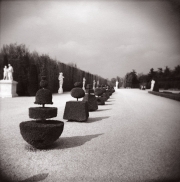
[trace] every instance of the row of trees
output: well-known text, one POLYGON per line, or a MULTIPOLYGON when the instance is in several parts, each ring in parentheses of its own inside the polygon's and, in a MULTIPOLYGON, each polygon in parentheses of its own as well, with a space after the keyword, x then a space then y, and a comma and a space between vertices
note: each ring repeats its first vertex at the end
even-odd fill
POLYGON ((147 75, 142 73, 137 74, 135 70, 133 70, 125 75, 123 83, 123 87, 128 88, 126 87, 135 88, 141 87, 139 86, 142 85, 146 86, 146 88, 150 88, 151 84, 151 80, 153 79, 158 82, 159 88, 166 89, 180 89, 180 65, 178 65, 173 69, 171 70, 170 68, 166 66, 165 69, 161 68, 157 68, 159 69, 155 71, 152 67, 147 75))
POLYGON ((74 87, 74 83, 78 81, 82 82, 84 76, 86 79, 86 84, 93 84, 93 80, 99 80, 99 84, 107 84, 107 80, 97 75, 94 75, 88 72, 78 69, 76 64, 71 63, 68 65, 61 62, 55 60, 51 58, 46 54, 40 55, 36 52, 30 52, 24 44, 16 45, 18 44, 11 44, 9 45, 4 45, 0 52, 0 79, 4 78, 3 77, 3 69, 5 65, 11 64, 14 70, 13 76, 14 80, 18 82, 17 89, 17 93, 22 96, 25 95, 34 96, 39 88, 39 83, 41 78, 42 72, 47 76, 48 85, 48 89, 50 89, 53 93, 57 93, 59 88, 59 82, 58 78, 60 72, 63 72, 64 79, 63 88, 64 91, 70 91, 74 87))

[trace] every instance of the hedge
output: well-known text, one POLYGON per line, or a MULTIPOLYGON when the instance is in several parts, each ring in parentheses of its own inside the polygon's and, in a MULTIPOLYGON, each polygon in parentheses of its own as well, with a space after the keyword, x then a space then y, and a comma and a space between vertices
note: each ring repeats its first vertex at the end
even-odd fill
POLYGON ((178 101, 180 101, 180 94, 178 94, 166 93, 160 92, 148 91, 148 93, 159 96, 171 99, 178 101))
POLYGON ((3 71, 4 65, 11 64, 14 70, 13 76, 14 80, 19 83, 18 88, 18 95, 35 95, 35 90, 37 90, 37 83, 39 83, 41 79, 42 71, 47 77, 48 85, 48 89, 53 93, 58 93, 59 86, 59 82, 58 77, 60 72, 63 72, 64 79, 63 86, 63 91, 70 91, 74 86, 74 82, 82 82, 84 76, 86 79, 86 84, 93 84, 93 80, 98 80, 102 84, 106 84, 107 80, 97 75, 94 75, 90 73, 58 61, 51 58, 47 54, 40 55, 36 52, 23 51, 25 49, 25 45, 20 46, 15 44, 10 44, 10 46, 5 44, 4 49, 5 51, 1 50, 0 55, 0 79, 3 79, 3 71), (18 49, 22 49, 22 52, 26 52, 26 55, 20 54, 15 50, 20 50, 18 49), (35 83, 35 89, 33 87, 35 83))

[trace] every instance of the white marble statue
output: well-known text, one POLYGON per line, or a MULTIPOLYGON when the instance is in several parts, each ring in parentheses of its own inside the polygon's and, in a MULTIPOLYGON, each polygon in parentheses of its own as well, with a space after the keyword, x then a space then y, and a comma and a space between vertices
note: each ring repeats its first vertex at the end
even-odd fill
POLYGON ((4 68, 3 76, 3 80, 7 80, 8 78, 8 69, 6 65, 4 68))
POLYGON ((151 82, 151 91, 153 91, 154 86, 155 82, 153 79, 151 82))
POLYGON ((93 80, 93 90, 95 90, 95 86, 96 82, 97 81, 93 80))
POLYGON ((117 80, 116 82, 116 89, 118 89, 118 86, 119 82, 117 80))
POLYGON ((8 66, 8 80, 14 81, 13 80, 13 67, 9 64, 8 63, 9 68, 8 66))
POLYGON ((62 89, 63 83, 63 81, 64 77, 62 72, 59 73, 59 79, 58 77, 59 81, 59 87, 60 85, 58 92, 59 94, 63 93, 63 87, 62 89))
POLYGON ((84 76, 83 81, 83 88, 82 88, 85 92, 85 84, 86 80, 84 76))
POLYGON ((99 86, 99 79, 97 82, 97 86, 99 86))
POLYGON ((17 83, 19 82, 13 81, 13 68, 9 63, 8 65, 8 69, 6 65, 3 70, 4 71, 3 74, 3 80, 0 80, 0 96, 1 98, 10 97, 14 97, 18 96, 16 92, 17 90, 17 83))

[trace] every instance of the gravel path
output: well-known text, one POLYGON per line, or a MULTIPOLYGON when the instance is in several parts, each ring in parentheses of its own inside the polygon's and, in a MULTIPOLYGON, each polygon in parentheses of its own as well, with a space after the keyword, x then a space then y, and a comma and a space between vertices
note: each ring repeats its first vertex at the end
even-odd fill
POLYGON ((53 182, 89 182, 93 181, 100 182, 156 182, 169 181, 176 182, 180 181, 180 102, 149 94, 145 91, 133 89, 120 89, 115 92, 104 106, 99 106, 98 110, 90 113, 89 121, 84 123, 72 122, 68 122, 62 119, 66 101, 73 100, 69 93, 61 95, 53 94, 53 107, 58 107, 58 114, 57 119, 65 122, 64 130, 61 136, 50 150, 36 150, 31 147, 22 139, 19 129, 19 122, 30 120, 28 116, 28 107, 35 107, 34 103, 34 97, 26 97, 8 98, 0 99, 1 105, 0 120, 0 157, 2 173, 7 175, 12 181, 30 182, 34 181, 53 182))

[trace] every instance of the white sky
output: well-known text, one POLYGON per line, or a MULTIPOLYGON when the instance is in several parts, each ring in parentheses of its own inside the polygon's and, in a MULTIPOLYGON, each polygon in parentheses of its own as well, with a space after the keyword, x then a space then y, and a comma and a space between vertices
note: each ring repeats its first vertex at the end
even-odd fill
POLYGON ((180 18, 177 13, 178 1, 171 1, 177 4, 173 4, 168 1, 137 0, 115 1, 100 0, 92 1, 88 0, 80 1, 77 0, 73 1, 68 0, 60 1, 41 0, 23 1, 1 1, 0 45, 13 43, 24 44, 32 51, 36 50, 39 53, 49 54, 49 56, 65 63, 74 62, 81 69, 101 76, 105 78, 110 78, 118 76, 123 77, 126 73, 135 69, 137 73, 148 73, 151 67, 156 69, 160 67, 165 68, 166 65, 172 68, 180 64, 180 18))

